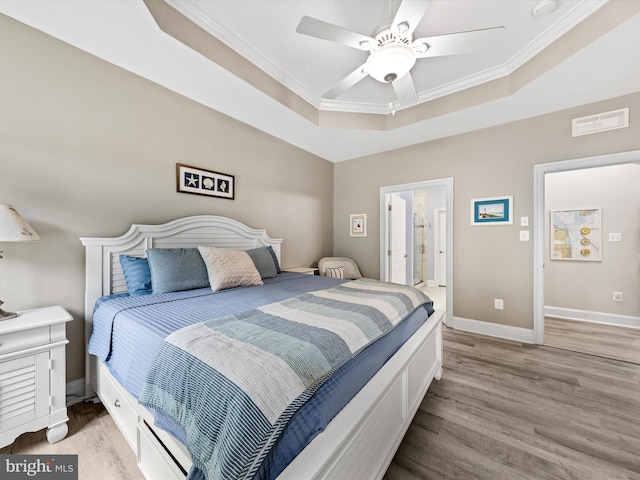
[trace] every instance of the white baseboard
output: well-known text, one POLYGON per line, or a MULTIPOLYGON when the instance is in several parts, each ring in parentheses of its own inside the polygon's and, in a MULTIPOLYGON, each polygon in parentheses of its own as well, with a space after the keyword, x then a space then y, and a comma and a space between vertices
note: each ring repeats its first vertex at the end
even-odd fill
POLYGON ((500 324, 469 319, 454 316, 451 322, 448 326, 455 329, 474 333, 527 343, 534 343, 533 329, 529 329, 500 324))
POLYGON ((571 320, 576 320, 613 325, 636 328, 640 328, 640 317, 582 310, 559 307, 544 306, 544 315, 555 318, 571 320))
POLYGON ((85 381, 84 377, 70 382, 66 383, 66 401, 67 407, 80 402, 85 399, 85 381))

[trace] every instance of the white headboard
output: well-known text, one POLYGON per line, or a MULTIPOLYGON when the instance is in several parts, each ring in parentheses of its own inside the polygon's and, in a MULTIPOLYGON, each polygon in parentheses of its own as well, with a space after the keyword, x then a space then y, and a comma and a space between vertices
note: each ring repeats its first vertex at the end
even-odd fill
MULTIPOLYGON (((122 254, 144 257, 146 249, 155 248, 196 247, 202 245, 241 249, 272 246, 281 265, 281 252, 280 245, 283 239, 274 239, 268 236, 265 230, 251 228, 235 220, 225 217, 209 215, 201 215, 181 218, 159 225, 149 225, 135 224, 122 236, 107 238, 95 238, 85 237, 80 239, 85 248, 86 255, 85 304, 85 339, 87 343, 92 330, 92 315, 95 302, 102 296, 126 291, 126 285, 118 256, 122 254)), ((94 361, 87 356, 87 368, 86 383, 90 382, 93 375, 89 365, 94 361)))

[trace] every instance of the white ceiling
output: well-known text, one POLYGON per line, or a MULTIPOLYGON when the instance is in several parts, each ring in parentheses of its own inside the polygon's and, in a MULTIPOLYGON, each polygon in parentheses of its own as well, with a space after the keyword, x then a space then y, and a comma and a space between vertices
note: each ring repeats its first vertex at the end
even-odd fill
MULTIPOLYGON (((334 163, 456 134, 640 91, 640 63, 625 55, 629 47, 640 44, 640 13, 635 15, 512 94, 487 103, 386 130, 320 127, 161 31, 142 0, 0 0, 0 12, 59 39, 334 163)), ((390 87, 368 77, 334 101, 322 100, 321 94, 365 61, 368 53, 294 32, 302 15, 311 16, 371 36, 381 27, 389 23, 400 2, 396 0, 321 1, 261 0, 166 0, 192 20, 320 111, 359 112, 369 115, 389 115, 392 109, 412 109, 412 105, 390 107, 390 87)), ((534 18, 530 13, 539 0, 433 0, 415 33, 415 38, 505 25, 497 42, 483 52, 447 57, 419 59, 412 72, 421 104, 509 74, 604 5, 602 0, 559 0, 558 8, 546 17, 534 18)))

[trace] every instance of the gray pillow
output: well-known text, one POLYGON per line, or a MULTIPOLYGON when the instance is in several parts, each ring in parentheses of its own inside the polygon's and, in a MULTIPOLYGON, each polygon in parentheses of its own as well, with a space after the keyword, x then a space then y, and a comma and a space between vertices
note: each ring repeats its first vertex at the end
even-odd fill
POLYGON ((146 251, 151 273, 152 286, 154 294, 208 287, 209 283, 206 266, 197 248, 153 248, 146 251))
POLYGON ((245 251, 250 256, 254 263, 262 278, 262 279, 274 277, 279 273, 272 254, 267 247, 260 247, 245 251))

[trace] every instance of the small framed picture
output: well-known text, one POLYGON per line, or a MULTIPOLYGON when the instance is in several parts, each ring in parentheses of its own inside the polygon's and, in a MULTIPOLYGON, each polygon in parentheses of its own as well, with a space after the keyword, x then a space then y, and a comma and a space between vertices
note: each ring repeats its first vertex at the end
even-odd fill
POLYGON ((494 197, 471 199, 471 225, 509 225, 513 224, 513 196, 502 196, 498 197, 494 197))
POLYGON ((235 176, 207 170, 179 163, 176 166, 177 188, 178 192, 225 198, 233 200, 235 195, 235 176))
POLYGON ((350 214, 350 237, 366 237, 366 214, 350 214))

